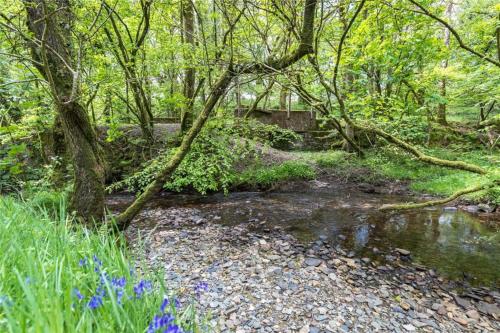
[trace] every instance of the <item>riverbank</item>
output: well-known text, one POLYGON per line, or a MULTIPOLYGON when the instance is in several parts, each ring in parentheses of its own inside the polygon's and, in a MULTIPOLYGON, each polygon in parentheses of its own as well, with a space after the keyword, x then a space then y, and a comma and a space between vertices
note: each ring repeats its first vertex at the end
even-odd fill
MULTIPOLYGON (((340 247, 333 247, 322 239, 306 244, 299 242, 289 234, 274 228, 262 233, 252 231, 253 223, 228 227, 212 223, 210 219, 201 217, 196 208, 166 208, 160 212, 153 210, 142 214, 142 218, 154 218, 159 224, 130 229, 127 235, 135 252, 146 259, 150 266, 165 271, 167 284, 172 290, 185 285, 207 282, 209 291, 201 297, 201 303, 212 315, 212 326, 219 332, 342 332, 363 331, 428 332, 499 331, 500 295, 497 291, 458 285, 439 276, 432 270, 408 263, 408 254, 403 248, 391 254, 394 258, 391 263, 380 264, 367 258, 353 258, 340 247), (136 241, 140 232, 141 242, 136 241), (459 293, 457 287, 463 288, 459 293)), ((181 299, 187 297, 191 292, 181 290, 181 299)), ((221 217, 213 216, 214 222, 221 217)))
MULTIPOLYGON (((254 190, 271 189, 286 186, 288 182, 315 179, 321 181, 325 180, 351 184, 359 187, 362 191, 392 194, 413 195, 423 200, 448 196, 459 190, 477 185, 484 180, 482 176, 463 171, 444 168, 421 162, 404 153, 389 147, 382 149, 366 150, 366 157, 362 159, 353 154, 338 150, 315 152, 287 152, 271 149, 264 154, 262 166, 248 166, 241 174, 236 189, 254 190), (282 168, 283 164, 288 164, 288 168, 282 168), (273 159, 274 154, 280 158, 273 159)), ((478 165, 494 173, 499 171, 500 157, 499 153, 489 153, 485 151, 477 151, 459 152, 443 148, 435 148, 425 152, 431 155, 452 160, 461 160, 478 165)), ((462 197, 449 204, 463 209, 472 213, 495 213, 500 203, 500 188, 494 188, 488 191, 483 191, 462 197)))

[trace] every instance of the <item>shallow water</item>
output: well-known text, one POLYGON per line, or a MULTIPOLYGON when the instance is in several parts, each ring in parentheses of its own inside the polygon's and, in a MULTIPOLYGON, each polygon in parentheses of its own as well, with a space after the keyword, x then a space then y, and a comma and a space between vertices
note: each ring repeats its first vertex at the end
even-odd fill
POLYGON ((333 245, 339 244, 356 256, 367 257, 383 262, 394 248, 401 248, 411 251, 411 260, 434 269, 451 278, 469 280, 472 284, 498 287, 500 280, 500 231, 486 226, 471 214, 451 208, 423 209, 401 212, 381 212, 376 209, 382 204, 409 201, 406 197, 363 193, 356 189, 342 188, 317 188, 312 190, 304 188, 302 192, 275 192, 263 193, 249 192, 233 193, 226 197, 219 194, 202 197, 194 195, 169 195, 156 199, 152 204, 153 208, 186 207, 199 209, 202 215, 213 221, 226 225, 236 225, 242 223, 252 223, 253 229, 262 230, 278 226, 293 234, 299 239, 306 242, 316 240, 321 236, 333 245))

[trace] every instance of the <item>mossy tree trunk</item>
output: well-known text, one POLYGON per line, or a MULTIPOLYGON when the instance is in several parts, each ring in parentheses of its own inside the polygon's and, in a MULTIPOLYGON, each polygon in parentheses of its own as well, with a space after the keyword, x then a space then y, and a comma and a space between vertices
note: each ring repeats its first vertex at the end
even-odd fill
POLYGON ((104 215, 104 167, 97 141, 96 133, 84 108, 79 102, 80 92, 78 84, 78 72, 73 69, 74 60, 71 37, 72 17, 70 0, 33 0, 25 3, 27 15, 27 24, 34 37, 30 44, 33 59, 37 68, 49 84, 64 134, 66 144, 72 159, 74 171, 74 186, 71 201, 71 207, 83 221, 91 223, 102 220, 104 215))
MULTIPOLYGON (((193 122, 193 100, 195 96, 195 77, 196 73, 193 65, 191 65, 186 67, 184 75, 183 94, 187 104, 183 108, 181 114, 181 132, 185 132, 193 122)), ((188 44, 190 49, 189 54, 185 54, 185 62, 193 64, 194 62, 192 58, 195 45, 195 41, 194 37, 195 31, 194 5, 193 0, 183 0, 181 3, 182 8, 183 26, 183 32, 184 42, 188 44)))

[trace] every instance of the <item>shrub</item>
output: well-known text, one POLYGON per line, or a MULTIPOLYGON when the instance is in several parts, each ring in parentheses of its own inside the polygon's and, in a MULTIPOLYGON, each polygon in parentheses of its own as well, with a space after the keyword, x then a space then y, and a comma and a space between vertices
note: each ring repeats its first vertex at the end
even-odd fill
POLYGON ((279 165, 271 166, 263 166, 245 171, 239 178, 237 182, 239 184, 246 184, 255 187, 270 187, 280 182, 300 179, 307 180, 314 179, 316 175, 314 168, 308 163, 297 161, 287 161, 279 165))

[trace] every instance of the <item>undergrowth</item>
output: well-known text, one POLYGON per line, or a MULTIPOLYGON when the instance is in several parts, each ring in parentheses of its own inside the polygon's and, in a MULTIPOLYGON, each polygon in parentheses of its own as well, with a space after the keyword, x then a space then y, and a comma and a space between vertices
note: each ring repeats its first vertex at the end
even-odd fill
POLYGON ((8 197, 0 197, 0 204, 0 285, 0 332, 188 332, 207 332, 204 320, 197 315, 195 303, 179 304, 163 283, 162 274, 152 272, 138 261, 132 261, 127 249, 123 246, 124 240, 119 240, 104 231, 89 231, 78 225, 65 215, 65 201, 60 199, 57 213, 51 212, 46 204, 47 198, 41 200, 46 203, 40 207, 35 201, 24 202, 8 197))
POLYGON ((290 160, 277 165, 271 166, 256 166, 245 171, 240 175, 239 175, 235 181, 235 185, 244 185, 256 188, 268 188, 278 183, 293 180, 310 180, 316 178, 316 172, 314 168, 311 164, 304 162, 290 160))
MULTIPOLYGON (((328 168, 339 175, 348 176, 354 176, 368 182, 372 182, 383 179, 409 181, 410 189, 419 192, 443 196, 447 196, 459 190, 479 184, 486 181, 490 178, 498 177, 498 166, 500 162, 500 156, 496 154, 490 154, 482 150, 464 151, 442 148, 424 149, 427 154, 445 159, 460 160, 478 165, 490 171, 490 176, 483 176, 464 171, 449 169, 422 162, 403 152, 392 147, 384 147, 365 151, 366 155, 365 159, 358 158, 354 155, 341 151, 333 151, 314 153, 299 153, 298 156, 302 159, 315 162, 319 168, 328 168)), ((466 197, 471 201, 489 201, 495 204, 500 204, 500 189, 496 187, 489 190, 475 193, 466 197)))

